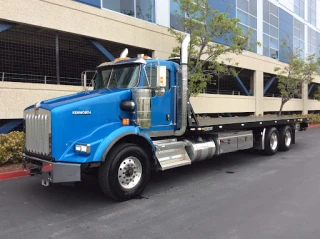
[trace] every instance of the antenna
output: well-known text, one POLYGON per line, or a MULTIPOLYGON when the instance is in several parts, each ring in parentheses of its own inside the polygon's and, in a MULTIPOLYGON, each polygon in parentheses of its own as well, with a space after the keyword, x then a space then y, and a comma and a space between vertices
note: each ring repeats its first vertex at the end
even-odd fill
POLYGON ((128 54, 128 50, 129 49, 125 48, 120 55, 120 58, 126 58, 128 54))

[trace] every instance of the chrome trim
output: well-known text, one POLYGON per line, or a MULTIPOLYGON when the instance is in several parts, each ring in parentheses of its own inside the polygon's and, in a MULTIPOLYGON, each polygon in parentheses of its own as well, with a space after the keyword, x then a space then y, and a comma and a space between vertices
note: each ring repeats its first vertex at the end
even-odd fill
POLYGON ((187 143, 186 150, 192 162, 204 160, 212 158, 215 155, 216 151, 216 144, 213 138, 207 137, 209 138, 205 138, 199 137, 195 139, 186 139, 183 141, 187 143))
POLYGON ((136 115, 137 119, 136 121, 139 125, 141 129, 143 129, 150 128, 151 124, 151 102, 152 90, 150 89, 133 89, 133 97, 136 104, 136 115))
POLYGON ((262 134, 262 136, 261 145, 262 143, 261 148, 263 151, 265 148, 265 138, 266 128, 264 128, 262 134))
POLYGON ((52 164, 54 162, 48 161, 50 160, 45 160, 37 157, 26 155, 28 154, 23 153, 23 157, 30 159, 31 159, 43 162, 52 164))
POLYGON ((155 131, 145 132, 151 137, 159 137, 166 136, 170 136, 174 135, 175 131, 173 130, 165 130, 161 131, 155 131))
POLYGON ((47 186, 49 182, 50 183, 54 183, 73 182, 81 181, 81 164, 67 163, 55 163, 48 161, 46 161, 32 157, 26 156, 25 165, 25 170, 26 168, 30 169, 30 175, 35 177, 40 178, 45 185, 43 186, 47 186), (36 161, 40 161, 42 165, 38 165, 31 161, 32 160, 28 161, 28 159, 32 159, 36 161), (48 169, 45 168, 48 167, 48 169))
POLYGON ((176 136, 180 136, 184 134, 186 130, 187 126, 187 115, 188 87, 188 49, 190 41, 190 36, 188 33, 183 40, 181 44, 181 64, 182 68, 181 91, 181 112, 179 116, 177 116, 181 118, 181 125, 180 129, 175 131, 174 134, 176 136))
POLYGON ((32 108, 24 111, 25 128, 26 138, 25 147, 26 151, 33 153, 47 156, 51 156, 51 147, 50 143, 51 133, 51 112, 44 109, 40 109, 32 108))
POLYGON ((173 112, 174 112, 173 125, 177 125, 176 118, 177 101, 177 86, 173 86, 172 89, 173 87, 174 100, 174 104, 173 102, 174 107, 173 112))

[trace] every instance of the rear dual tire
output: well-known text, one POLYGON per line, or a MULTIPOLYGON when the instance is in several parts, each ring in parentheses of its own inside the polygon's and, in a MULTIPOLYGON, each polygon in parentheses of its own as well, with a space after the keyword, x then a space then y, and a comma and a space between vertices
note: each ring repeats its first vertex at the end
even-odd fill
POLYGON ((274 127, 270 128, 268 128, 265 135, 264 150, 265 154, 268 155, 273 155, 278 151, 279 145, 279 134, 278 130, 274 127))
POLYGON ((288 124, 287 126, 281 127, 279 131, 274 127, 268 128, 265 135, 265 139, 264 150, 265 154, 270 155, 274 155, 278 150, 283 151, 288 151, 291 147, 293 137, 293 133, 292 129, 288 124))

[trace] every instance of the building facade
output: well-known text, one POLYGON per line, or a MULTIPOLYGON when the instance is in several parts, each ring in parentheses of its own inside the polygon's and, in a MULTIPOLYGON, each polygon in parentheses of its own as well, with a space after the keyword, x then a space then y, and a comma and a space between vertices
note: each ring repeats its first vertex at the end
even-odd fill
MULTIPOLYGON (((80 76, 82 71, 92 69, 102 62, 109 61, 118 56, 126 46, 129 50, 129 56, 134 57, 140 53, 163 59, 167 58, 177 43, 168 31, 168 27, 183 31, 175 12, 178 8, 177 4, 169 0, 3 0, 0 4, 0 120, 21 119, 23 110, 27 106, 41 100, 72 93, 82 90, 80 76)), ((292 48, 299 47, 306 54, 320 54, 320 0, 208 0, 214 10, 227 11, 230 17, 238 17, 241 21, 240 25, 245 33, 250 27, 253 33, 249 41, 262 43, 253 47, 253 52, 246 51, 241 55, 232 56, 242 69, 238 77, 228 77, 210 84, 203 93, 191 99, 196 113, 218 115, 258 115, 277 112, 280 106, 280 100, 274 70, 277 66, 284 66, 286 62, 281 46, 282 39, 286 39, 292 48)), ((302 88, 302 97, 289 101, 283 109, 287 114, 320 112, 320 103, 314 99, 314 94, 320 86, 320 78, 316 77, 313 83, 302 88)))

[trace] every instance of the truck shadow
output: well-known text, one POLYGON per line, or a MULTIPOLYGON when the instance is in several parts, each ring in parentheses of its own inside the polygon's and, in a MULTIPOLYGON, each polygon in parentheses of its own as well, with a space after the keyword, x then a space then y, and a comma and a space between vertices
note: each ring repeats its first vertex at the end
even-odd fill
MULTIPOLYGON (((182 185, 191 183, 194 181, 200 180, 210 175, 214 175, 219 177, 219 173, 223 175, 237 173, 237 169, 251 165, 259 164, 266 160, 274 159, 271 157, 265 156, 258 152, 250 151, 239 151, 241 152, 232 153, 215 157, 209 160, 202 161, 191 165, 160 172, 152 172, 151 179, 144 193, 134 199, 127 202, 122 202, 125 204, 131 203, 139 199, 146 200, 155 197, 171 188, 177 188, 182 185)), ((96 176, 87 176, 84 177, 82 182, 77 183, 73 186, 51 185, 46 188, 41 186, 38 179, 32 179, 28 186, 21 188, 20 193, 32 194, 36 195, 32 199, 35 204, 39 205, 47 210, 63 213, 81 208, 85 211, 99 209, 107 207, 116 207, 119 203, 105 197, 100 190, 96 176)))

